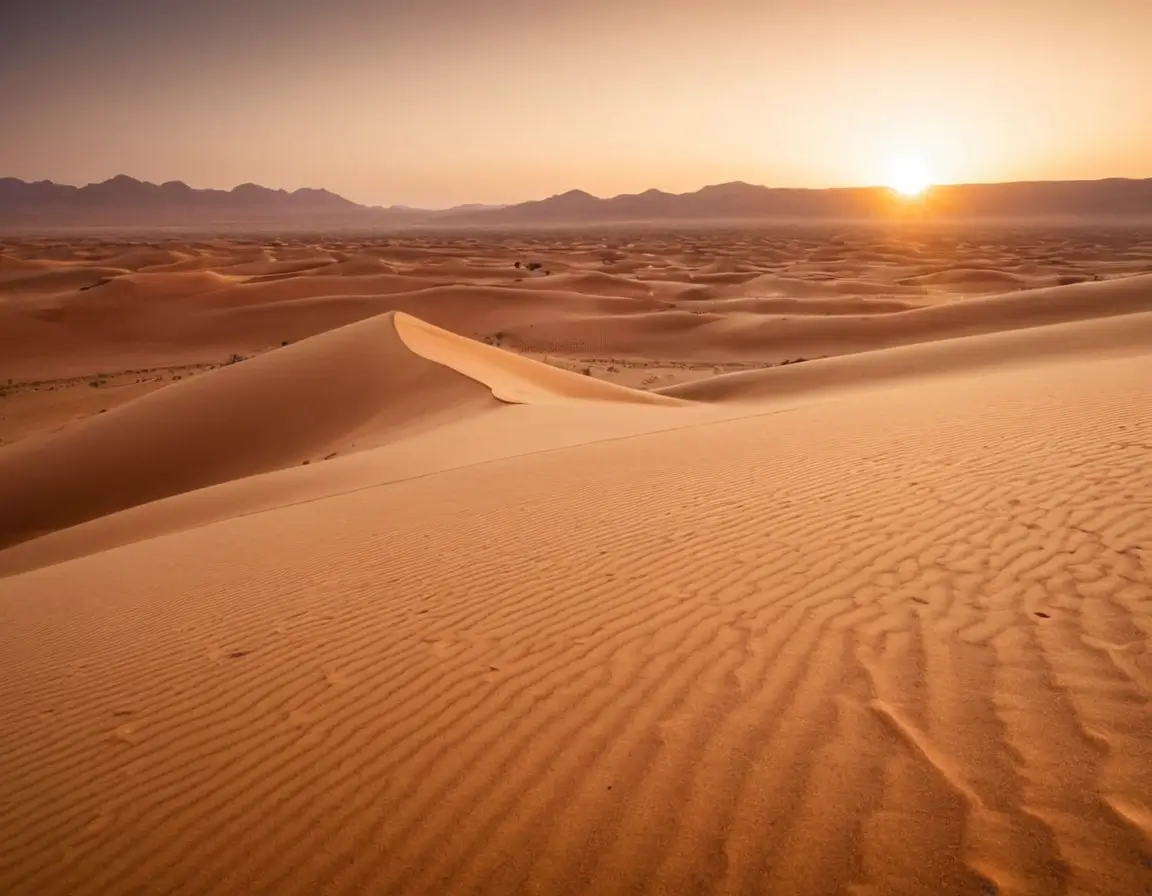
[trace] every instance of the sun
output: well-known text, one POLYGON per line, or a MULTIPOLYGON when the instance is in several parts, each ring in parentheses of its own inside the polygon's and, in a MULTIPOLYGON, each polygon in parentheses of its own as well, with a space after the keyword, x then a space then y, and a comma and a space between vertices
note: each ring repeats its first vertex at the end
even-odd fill
POLYGON ((886 183, 893 191, 907 198, 913 198, 921 195, 931 184, 931 179, 926 165, 921 157, 914 155, 907 155, 895 159, 889 168, 889 175, 886 183))

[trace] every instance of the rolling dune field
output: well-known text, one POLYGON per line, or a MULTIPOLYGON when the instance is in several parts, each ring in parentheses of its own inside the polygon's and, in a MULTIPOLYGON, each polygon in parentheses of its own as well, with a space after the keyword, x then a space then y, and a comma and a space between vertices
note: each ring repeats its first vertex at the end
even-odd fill
POLYGON ((1103 227, 925 228, 896 228, 414 232, 398 235, 0 239, 0 892, 7 894, 1011 894, 1146 894, 1152 891, 1152 231, 1103 227))

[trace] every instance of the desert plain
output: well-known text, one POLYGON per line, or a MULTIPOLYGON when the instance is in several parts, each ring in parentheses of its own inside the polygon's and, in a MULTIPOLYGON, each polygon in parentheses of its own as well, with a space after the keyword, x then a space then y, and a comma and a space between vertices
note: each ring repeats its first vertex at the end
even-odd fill
POLYGON ((441 232, 0 238, 0 892, 7 894, 267 893, 1148 894, 1152 875, 1152 227, 907 225, 441 232))

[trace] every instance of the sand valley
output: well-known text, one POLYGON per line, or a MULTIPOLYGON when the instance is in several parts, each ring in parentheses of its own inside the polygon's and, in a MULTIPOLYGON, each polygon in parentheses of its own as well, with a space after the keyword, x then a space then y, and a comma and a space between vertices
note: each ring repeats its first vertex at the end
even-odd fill
POLYGON ((1152 893, 1152 227, 937 225, 866 226, 416 230, 379 235, 89 235, 0 240, 0 891, 6 894, 321 893, 1111 894, 1152 893))

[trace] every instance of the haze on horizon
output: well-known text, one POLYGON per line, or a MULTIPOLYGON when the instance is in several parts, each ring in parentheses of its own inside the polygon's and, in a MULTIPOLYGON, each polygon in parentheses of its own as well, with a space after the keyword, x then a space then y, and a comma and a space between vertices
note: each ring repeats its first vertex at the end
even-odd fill
POLYGON ((549 0, 333 0, 212 0, 175 4, 144 0, 10 0, 0 7, 0 176, 83 184, 122 173, 157 182, 178 179, 197 187, 230 187, 248 180, 275 187, 323 186, 358 202, 436 207, 471 202, 516 202, 577 188, 607 196, 655 187, 677 193, 728 180, 813 187, 883 183, 896 159, 915 155, 935 183, 1152 176, 1152 119, 1141 115, 1152 79, 1146 36, 1152 32, 1152 5, 1142 0, 974 0, 930 4, 901 0, 711 0, 586 0, 580 3, 549 0))

